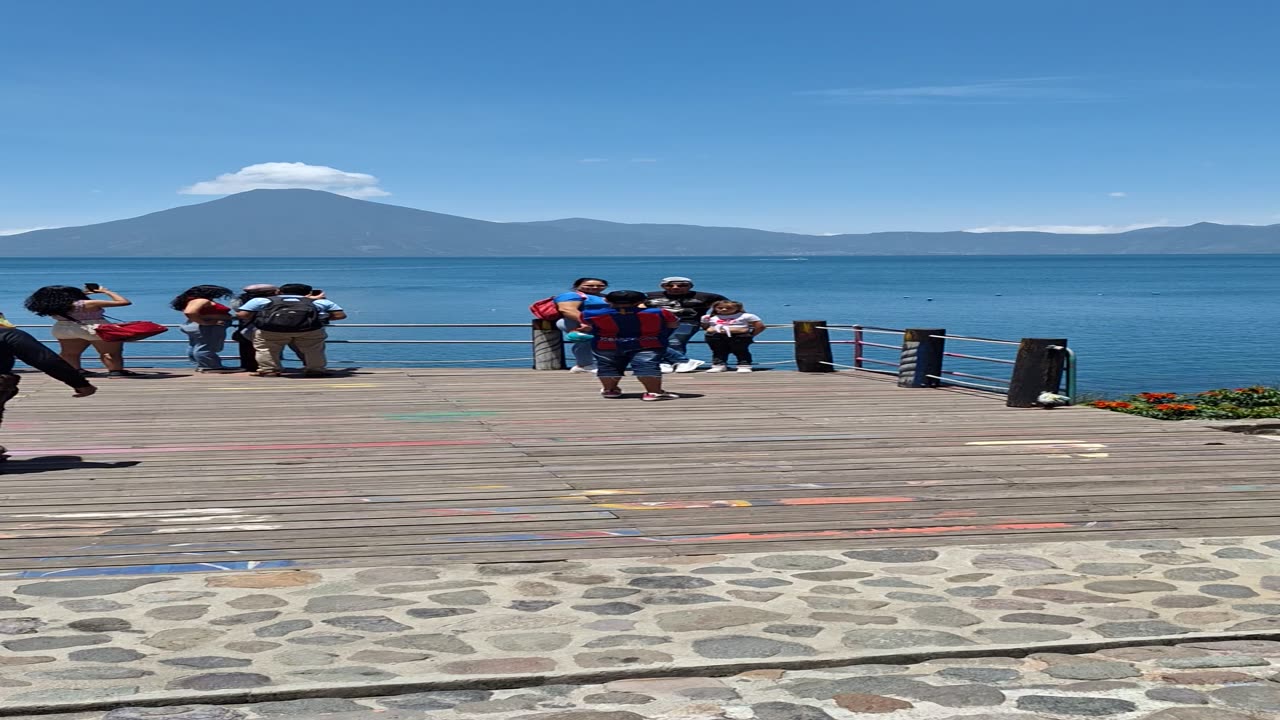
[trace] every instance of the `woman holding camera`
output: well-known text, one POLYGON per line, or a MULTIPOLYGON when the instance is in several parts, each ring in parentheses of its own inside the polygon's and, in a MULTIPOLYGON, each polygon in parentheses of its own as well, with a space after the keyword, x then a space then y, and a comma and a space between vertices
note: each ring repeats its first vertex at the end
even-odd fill
POLYGON ((48 286, 40 288, 25 300, 24 307, 35 315, 55 318, 52 335, 60 344, 59 356, 83 375, 91 375, 81 367, 81 356, 91 345, 98 353, 110 379, 137 375, 123 367, 123 343, 103 341, 95 332, 95 326, 104 322, 105 308, 127 306, 132 304, 130 300, 104 287, 87 284, 84 289, 70 286, 48 286), (103 295, 107 299, 92 299, 90 295, 103 295))

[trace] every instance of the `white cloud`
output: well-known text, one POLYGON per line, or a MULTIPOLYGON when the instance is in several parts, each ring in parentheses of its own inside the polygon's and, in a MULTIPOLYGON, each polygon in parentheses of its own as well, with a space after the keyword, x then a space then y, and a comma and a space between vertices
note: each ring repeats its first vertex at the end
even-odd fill
POLYGON ((865 104, 967 103, 1054 102, 1079 102, 1103 99, 1102 94, 1069 85, 1070 77, 1032 77, 1005 79, 964 84, 911 86, 880 88, 857 87, 807 91, 799 94, 823 97, 835 102, 865 104))
POLYGON ((58 226, 33 226, 35 227, 17 228, 8 229, 0 228, 0 236, 4 236, 15 235, 38 230, 53 229, 58 226))
POLYGON ((603 163, 608 162, 609 158, 590 157, 586 158, 582 158, 577 162, 584 164, 590 164, 603 163))
POLYGON ((1127 192, 1110 192, 1107 196, 1114 198, 1123 198, 1128 196, 1127 192))
POLYGON ((1097 234, 1120 233, 1138 229, 1164 226, 1166 221, 1147 223, 1136 223, 1125 225, 997 225, 967 229, 965 232, 978 233, 1021 232, 1038 232, 1062 234, 1097 234))
POLYGON ((234 173, 225 173, 212 180, 202 181, 179 190, 179 194, 200 195, 226 195, 257 189, 307 189, 327 191, 354 198, 365 198, 386 196, 391 194, 378 187, 379 180, 371 174, 346 172, 331 167, 311 165, 299 162, 269 162, 247 166, 234 173))

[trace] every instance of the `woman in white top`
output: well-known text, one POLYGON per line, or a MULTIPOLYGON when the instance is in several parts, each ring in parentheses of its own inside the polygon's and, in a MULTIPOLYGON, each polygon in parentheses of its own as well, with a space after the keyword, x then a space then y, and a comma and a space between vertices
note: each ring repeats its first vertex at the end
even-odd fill
POLYGON ((81 356, 91 346, 97 350, 110 378, 126 377, 137 374, 124 369, 122 353, 124 343, 103 341, 93 329, 104 321, 105 308, 132 305, 131 301, 116 293, 100 286, 85 289, 69 286, 46 286, 35 291, 23 304, 33 314, 56 319, 51 332, 60 345, 59 355, 70 365, 86 375, 90 374, 81 367, 81 356), (90 299, 91 294, 105 295, 107 299, 90 299))
POLYGON ((707 372, 723 372, 727 370, 728 358, 732 352, 738 363, 737 372, 752 372, 752 358, 749 347, 754 338, 765 331, 766 326, 758 316, 745 312, 741 302, 726 300, 714 303, 708 315, 700 320, 705 332, 705 340, 712 353, 712 366, 707 372))

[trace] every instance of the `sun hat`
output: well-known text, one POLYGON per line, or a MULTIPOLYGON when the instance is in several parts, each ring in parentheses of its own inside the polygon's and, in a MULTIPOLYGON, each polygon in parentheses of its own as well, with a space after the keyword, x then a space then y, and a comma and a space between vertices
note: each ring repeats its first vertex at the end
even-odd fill
POLYGON ((691 283, 693 282, 690 278, 677 276, 673 276, 661 279, 661 284, 666 284, 674 282, 687 282, 691 283))

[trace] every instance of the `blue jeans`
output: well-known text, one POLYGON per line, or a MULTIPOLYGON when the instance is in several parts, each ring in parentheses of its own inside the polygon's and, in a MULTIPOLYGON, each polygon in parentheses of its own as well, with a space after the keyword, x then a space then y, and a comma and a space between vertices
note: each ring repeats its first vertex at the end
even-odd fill
POLYGON ((223 367, 219 354, 224 349, 227 327, 220 325, 201 325, 189 322, 180 325, 180 330, 187 335, 189 346, 188 356, 199 369, 219 369, 223 367))
POLYGON ((662 358, 661 362, 665 364, 677 365, 688 360, 687 354, 687 345, 692 336, 698 332, 701 328, 699 324, 690 324, 682 322, 672 332, 668 341, 669 346, 662 358))
POLYGON ((661 377, 659 362, 665 359, 663 355, 664 351, 653 349, 637 349, 633 350, 594 350, 594 362, 598 369, 596 377, 611 378, 622 377, 629 364, 635 377, 661 377))
MULTIPOLYGON (((591 342, 584 342, 570 343, 566 341, 566 345, 570 350, 574 359, 574 366, 587 368, 594 367, 596 363, 592 353, 591 342)), ((575 329, 578 325, 569 323, 566 319, 563 318, 557 321, 557 327, 566 333, 575 329)))

